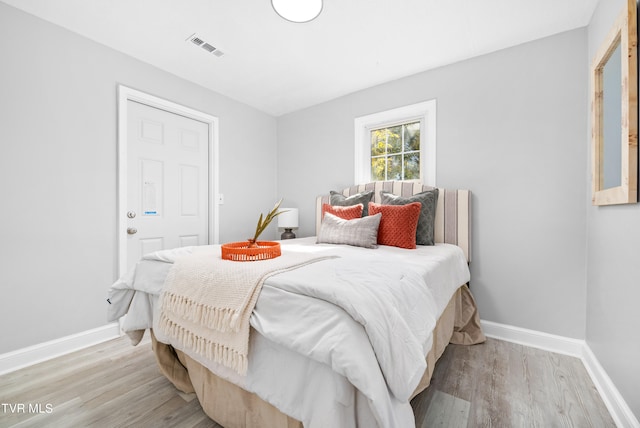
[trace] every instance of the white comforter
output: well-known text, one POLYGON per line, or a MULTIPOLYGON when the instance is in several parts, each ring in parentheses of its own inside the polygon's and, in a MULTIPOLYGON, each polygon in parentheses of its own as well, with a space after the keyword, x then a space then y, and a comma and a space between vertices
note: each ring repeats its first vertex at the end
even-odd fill
MULTIPOLYGON (((315 252, 335 254, 340 258, 323 261, 271 277, 265 283, 250 322, 257 333, 251 336, 248 373, 245 378, 215 363, 191 356, 220 376, 254 393, 303 423, 305 427, 411 427, 416 425, 408 400, 426 369, 425 356, 432 345, 432 329, 456 289, 469 280, 469 270, 461 249, 452 245, 442 244, 410 250, 382 246, 377 249, 365 249, 346 246, 316 245, 314 237, 283 242, 283 252, 315 252)), ((176 258, 191 252, 191 247, 150 253, 130 272, 113 285, 109 293, 109 320, 115 320, 127 313, 123 327, 126 333, 153 327, 158 308, 157 302, 167 273, 176 258)), ((158 339, 180 349, 180 345, 155 331, 158 339)))

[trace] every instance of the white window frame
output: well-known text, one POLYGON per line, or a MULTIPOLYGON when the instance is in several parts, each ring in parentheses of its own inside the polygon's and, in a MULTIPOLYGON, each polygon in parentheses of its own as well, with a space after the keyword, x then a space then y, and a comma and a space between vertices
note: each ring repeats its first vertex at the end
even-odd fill
POLYGON ((371 145, 370 134, 372 130, 403 123, 420 121, 420 159, 421 167, 420 180, 423 184, 436 187, 436 99, 431 100, 359 117, 354 120, 355 138, 354 184, 364 184, 372 181, 371 174, 371 145))

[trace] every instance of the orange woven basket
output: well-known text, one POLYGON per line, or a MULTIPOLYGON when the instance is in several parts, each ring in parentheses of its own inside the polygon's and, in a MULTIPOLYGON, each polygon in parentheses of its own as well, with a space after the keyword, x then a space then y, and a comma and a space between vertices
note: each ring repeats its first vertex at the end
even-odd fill
POLYGON ((246 242, 239 242, 223 244, 221 247, 222 259, 234 261, 254 261, 272 259, 281 256, 281 247, 279 242, 265 241, 256 241, 258 247, 249 248, 249 243, 245 241, 246 242))

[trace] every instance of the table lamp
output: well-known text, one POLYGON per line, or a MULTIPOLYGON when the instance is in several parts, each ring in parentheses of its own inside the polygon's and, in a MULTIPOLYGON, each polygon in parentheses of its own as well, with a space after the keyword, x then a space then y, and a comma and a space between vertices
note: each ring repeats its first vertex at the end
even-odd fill
POLYGON ((278 227, 282 228, 286 231, 282 233, 281 238, 283 240, 296 238, 296 236, 291 230, 298 227, 298 208, 281 208, 282 214, 278 214, 278 227))

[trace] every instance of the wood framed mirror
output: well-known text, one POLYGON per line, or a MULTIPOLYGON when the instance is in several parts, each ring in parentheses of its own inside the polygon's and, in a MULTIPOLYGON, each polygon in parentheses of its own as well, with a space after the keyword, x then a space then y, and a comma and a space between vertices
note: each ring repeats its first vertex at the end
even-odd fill
POLYGON ((598 51, 592 63, 591 73, 592 85, 592 181, 592 197, 593 205, 607 205, 633 203, 637 203, 638 159, 638 136, 637 77, 637 13, 636 0, 627 0, 627 5, 620 15, 598 51))

